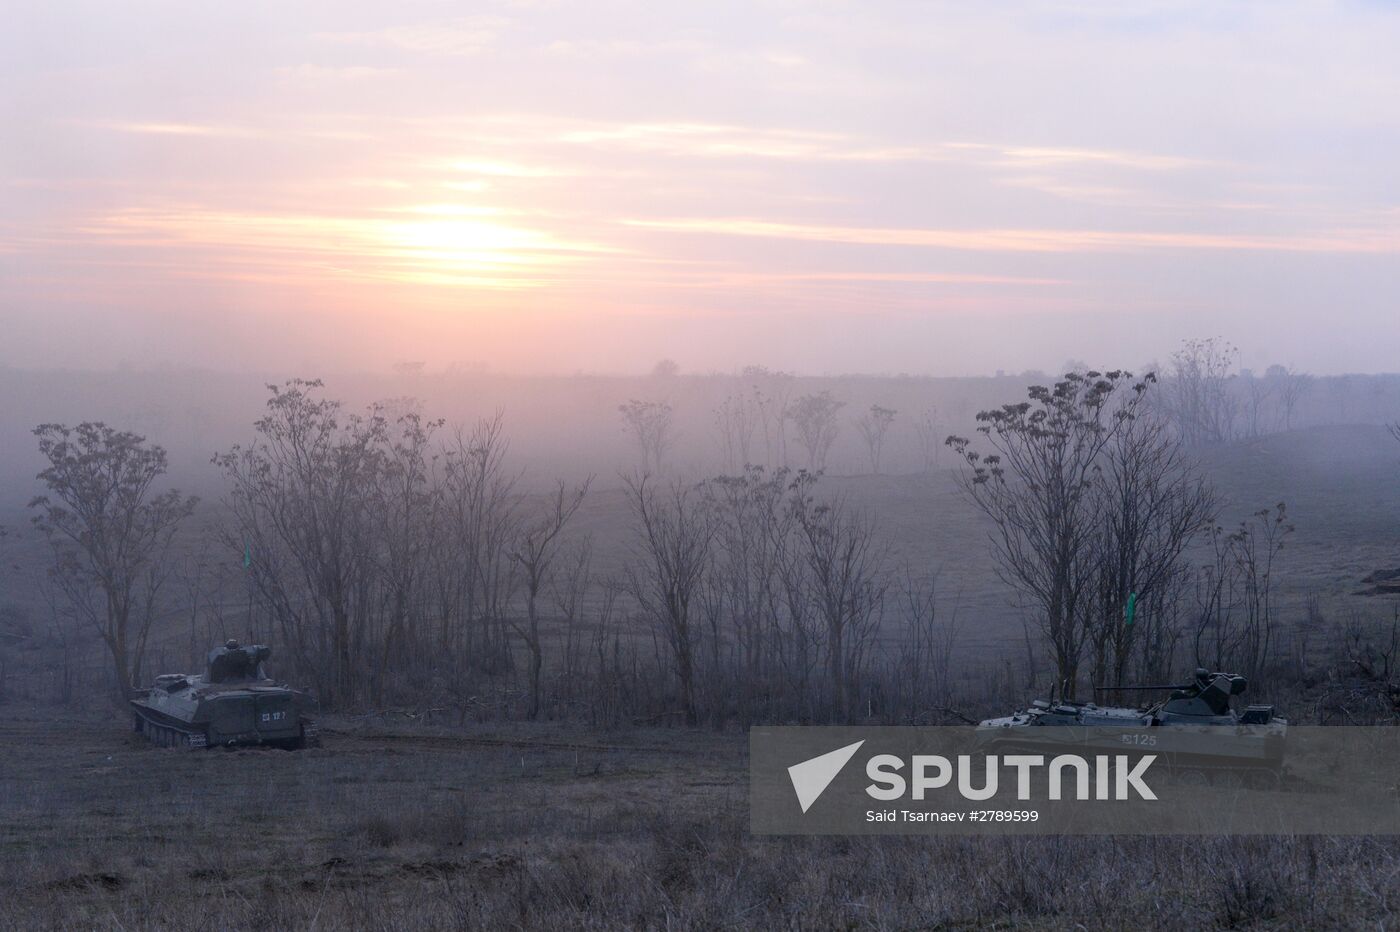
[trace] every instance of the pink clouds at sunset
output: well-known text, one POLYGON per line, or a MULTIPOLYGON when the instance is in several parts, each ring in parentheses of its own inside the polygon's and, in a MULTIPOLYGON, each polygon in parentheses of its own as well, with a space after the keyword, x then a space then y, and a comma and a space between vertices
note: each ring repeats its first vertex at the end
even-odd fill
POLYGON ((489 359, 506 371, 638 370, 665 354, 692 368, 731 368, 754 360, 796 369, 967 372, 1057 364, 1113 345, 1135 363, 1180 337, 1209 331, 1318 371, 1392 366, 1399 340, 1400 192, 1393 156, 1400 137, 1400 13, 1384 4, 960 4, 330 3, 208 5, 88 3, 30 4, 0 36, 0 319, 13 336, 0 361, 96 366, 113 349, 129 360, 220 366, 311 359, 330 366, 384 366, 396 359, 489 359), (255 350, 272 320, 284 322, 284 340, 255 350), (822 342, 786 339, 806 322, 830 337, 822 342), (1028 337, 1007 347, 1008 326, 1028 337))

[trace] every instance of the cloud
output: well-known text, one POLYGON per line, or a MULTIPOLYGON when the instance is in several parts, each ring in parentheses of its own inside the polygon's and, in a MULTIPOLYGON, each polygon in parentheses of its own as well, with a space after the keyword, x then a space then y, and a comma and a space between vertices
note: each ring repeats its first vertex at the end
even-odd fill
POLYGON ((495 45, 510 21, 502 17, 485 15, 459 18, 445 22, 393 26, 373 31, 351 32, 322 32, 313 34, 312 40, 327 44, 392 48, 417 53, 466 56, 478 54, 495 45))
POLYGON ((836 272, 782 273, 738 273, 734 274, 712 273, 712 277, 727 283, 768 282, 836 283, 845 282, 868 282, 938 284, 1029 285, 1039 286, 1068 284, 1066 279, 953 273, 878 272, 857 271, 836 272))
POLYGON ((1020 172, 1074 168, 1110 168, 1159 173, 1220 167, 1219 161, 1176 155, 1125 150, 959 141, 898 141, 873 135, 798 128, 745 126, 740 124, 674 120, 640 122, 579 120, 537 116, 505 118, 523 137, 577 144, 701 158, 750 156, 777 160, 853 162, 954 162, 1020 172))
POLYGON ((713 48, 710 44, 691 39, 654 41, 615 39, 578 38, 574 39, 557 39, 548 43, 543 50, 546 55, 589 61, 620 58, 666 57, 667 58, 690 57, 706 53, 713 48))
POLYGON ((809 130, 755 128, 736 125, 678 121, 640 123, 597 123, 555 130, 555 137, 558 142, 607 148, 614 148, 692 158, 757 158, 795 161, 870 162, 936 160, 948 160, 949 156, 938 147, 902 146, 865 141, 846 134, 809 130))
POLYGON ((264 132, 253 127, 223 124, 147 121, 126 121, 96 120, 94 121, 79 121, 83 125, 116 132, 145 135, 203 137, 249 138, 261 136, 264 132))
POLYGON ((451 161, 446 167, 453 171, 476 175, 516 178, 540 178, 557 177, 572 174, 570 170, 558 167, 508 161, 464 159, 451 161))
MULTIPOLYGON (((223 296, 225 281, 296 283, 298 296, 378 306, 387 329, 405 302, 526 304, 568 315, 592 309, 749 314, 756 321, 820 306, 837 316, 976 305, 989 315, 1093 305, 1150 327, 1163 310, 1220 313, 1221 329, 1296 340, 1298 361, 1350 319, 1354 341, 1379 354, 1374 328, 1392 320, 1399 220, 1391 153, 1400 137, 1393 104, 1400 79, 1391 39, 1397 18, 1374 6, 1172 7, 1155 0, 1147 16, 1103 0, 1065 6, 879 3, 820 8, 798 4, 578 5, 550 2, 389 6, 346 0, 286 9, 274 29, 243 28, 212 8, 190 6, 169 23, 183 39, 164 44, 140 22, 100 4, 77 20, 50 4, 17 23, 2 70, 12 97, 0 193, 0 246, 9 279, 88 274, 96 299, 126 287, 143 315, 178 303, 163 278, 209 279, 208 295, 223 296), (1270 325, 1281 308, 1320 308, 1318 328, 1291 337, 1270 325), (442 283, 511 293, 475 296, 442 283)), ((249 307, 290 307, 289 289, 248 287, 239 297, 249 307)), ((830 365, 848 346, 811 350, 830 365)))
POLYGON ((888 246, 906 246, 975 251, 1067 253, 1076 252, 1118 252, 1157 249, 1220 250, 1388 254, 1400 250, 1400 230, 1380 228, 1331 231, 1317 234, 1283 235, 1218 234, 1189 232, 1156 232, 1068 229, 941 229, 879 228, 794 224, 753 219, 623 219, 625 225, 672 232, 888 246))
POLYGON ((309 84, 326 84, 359 81, 376 78, 383 78, 404 73, 402 69, 364 66, 328 66, 311 63, 303 63, 297 65, 276 67, 273 72, 276 77, 285 81, 309 84))
POLYGON ((287 122, 289 125, 269 123, 262 126, 227 123, 200 123, 152 120, 105 120, 67 121, 74 124, 99 130, 140 135, 196 138, 229 138, 275 140, 296 137, 348 142, 364 141, 374 138, 374 134, 361 130, 317 126, 317 120, 304 116, 287 122))
POLYGON ((416 284, 452 284, 491 288, 528 288, 550 283, 555 269, 593 255, 618 252, 612 247, 497 218, 500 211, 459 205, 421 205, 382 211, 386 216, 251 212, 174 205, 161 208, 132 208, 110 214, 74 230, 97 245, 176 251, 193 249, 253 274, 270 269, 301 276, 307 282, 326 277, 371 279, 416 284))
POLYGON ((945 143, 946 148, 990 155, 991 164, 1018 170, 1076 165, 1109 166, 1147 171, 1174 171, 1184 169, 1205 167, 1215 164, 1208 160, 1169 155, 1102 149, 1025 145, 1010 145, 964 142, 945 143))

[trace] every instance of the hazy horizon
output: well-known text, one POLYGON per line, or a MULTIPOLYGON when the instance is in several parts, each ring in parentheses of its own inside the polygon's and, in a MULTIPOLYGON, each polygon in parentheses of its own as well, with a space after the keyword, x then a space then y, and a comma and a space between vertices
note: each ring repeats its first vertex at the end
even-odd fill
MULTIPOLYGON (((338 379, 374 378, 398 381, 420 378, 475 378, 539 380, 602 379, 628 381, 650 378, 743 379, 745 370, 752 366, 771 375, 818 381, 851 378, 914 380, 1059 379, 1073 365, 1083 364, 1095 369, 1124 367, 1121 360, 1065 360, 1061 365, 1012 370, 925 373, 902 371, 810 371, 778 369, 755 362, 726 369, 680 370, 659 377, 654 372, 657 363, 675 362, 671 356, 640 362, 637 369, 510 370, 485 364, 450 364, 435 368, 426 365, 407 374, 395 370, 404 363, 416 366, 423 360, 397 360, 376 368, 362 367, 268 366, 241 368, 159 361, 142 366, 123 359, 106 366, 38 366, 0 362, 0 370, 31 374, 118 375, 191 375, 244 376, 256 379, 309 379, 332 383, 338 379)), ((1351 370, 1328 373, 1297 371, 1302 374, 1331 378, 1400 376, 1400 368, 1371 371, 1351 370)), ((1166 375, 1170 370, 1166 355, 1153 364, 1126 365, 1128 371, 1140 375, 1149 372, 1166 375)), ((1257 378, 1265 375, 1265 366, 1241 366, 1238 374, 1247 374, 1257 378)))

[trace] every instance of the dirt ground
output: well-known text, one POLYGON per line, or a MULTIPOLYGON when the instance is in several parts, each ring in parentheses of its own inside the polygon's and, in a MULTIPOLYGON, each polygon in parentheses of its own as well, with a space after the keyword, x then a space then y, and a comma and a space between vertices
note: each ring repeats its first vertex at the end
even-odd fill
POLYGON ((115 715, 78 719, 11 704, 0 708, 0 928, 857 928, 1395 927, 1400 847, 1384 839, 1002 838, 755 838, 747 832, 745 736, 677 728, 595 732, 559 725, 456 729, 385 719, 328 719, 323 747, 303 751, 159 749, 145 744, 115 715))
POLYGON ((558 728, 449 731, 398 721, 329 720, 321 747, 297 752, 251 749, 194 752, 150 747, 116 715, 76 721, 6 705, 0 732, 0 848, 0 928, 43 916, 64 924, 123 924, 150 905, 195 915, 207 899, 257 901, 272 891, 299 896, 330 889, 409 898, 431 890, 444 876, 513 870, 537 846, 553 839, 605 838, 645 829, 662 812, 679 818, 746 817, 746 745, 737 737, 692 732, 635 730, 615 735, 569 734, 558 728), (657 776, 665 776, 667 795, 655 791, 657 776))

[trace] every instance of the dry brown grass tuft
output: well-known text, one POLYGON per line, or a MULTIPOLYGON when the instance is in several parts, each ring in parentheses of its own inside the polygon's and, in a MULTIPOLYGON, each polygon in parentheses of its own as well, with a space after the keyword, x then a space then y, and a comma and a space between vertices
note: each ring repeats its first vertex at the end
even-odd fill
POLYGON ((119 729, 37 721, 29 740, 0 749, 0 928, 188 928, 192 921, 209 928, 490 929, 739 928, 1348 928, 1396 924, 1394 878, 1400 874, 1400 841, 1368 838, 762 838, 748 834, 743 742, 732 736, 672 730, 636 736, 634 751, 592 737, 600 749, 583 761, 571 750, 529 747, 528 734, 438 733, 431 740, 330 738, 322 750, 300 753, 166 751, 139 744, 119 729))

